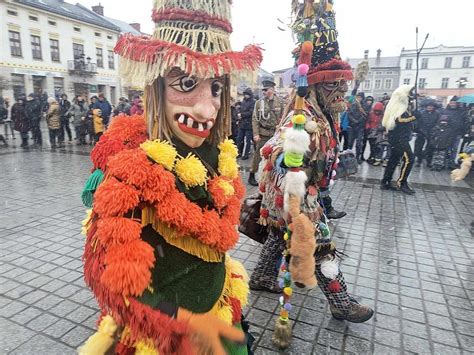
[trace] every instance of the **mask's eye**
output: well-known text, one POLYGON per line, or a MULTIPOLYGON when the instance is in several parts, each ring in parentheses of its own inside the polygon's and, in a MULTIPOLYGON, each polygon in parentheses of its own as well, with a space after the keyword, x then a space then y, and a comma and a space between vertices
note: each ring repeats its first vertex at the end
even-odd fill
POLYGON ((190 92, 198 85, 198 82, 196 78, 191 76, 182 76, 173 81, 169 86, 173 88, 178 91, 183 92, 185 93, 190 92))
POLYGON ((217 80, 213 82, 211 88, 213 97, 217 97, 221 96, 221 95, 223 91, 223 83, 217 80))

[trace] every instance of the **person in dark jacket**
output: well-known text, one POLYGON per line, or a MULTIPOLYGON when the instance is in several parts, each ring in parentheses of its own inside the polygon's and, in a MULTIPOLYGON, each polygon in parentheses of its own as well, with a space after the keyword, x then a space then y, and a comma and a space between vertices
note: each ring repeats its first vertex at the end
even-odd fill
POLYGON ((230 139, 232 139, 237 145, 238 143, 237 141, 238 137, 238 133, 239 127, 238 129, 239 120, 240 106, 240 102, 236 102, 234 98, 231 97, 230 101, 231 105, 231 134, 230 139))
POLYGON ((248 87, 244 92, 244 98, 242 102, 240 107, 239 120, 239 125, 238 144, 239 154, 242 158, 242 160, 248 160, 251 149, 253 133, 252 128, 252 118, 255 106, 255 101, 252 90, 248 87))
POLYGON ((114 116, 117 116, 121 114, 130 115, 130 112, 131 106, 128 102, 128 101, 125 97, 121 97, 119 100, 119 103, 116 108, 114 114, 114 116))
POLYGON ((448 117, 443 115, 432 129, 430 133, 430 137, 429 141, 431 153, 431 170, 438 171, 443 170, 446 166, 446 162, 447 154, 454 136, 454 130, 450 127, 448 117))
POLYGON ((359 164, 362 163, 362 157, 363 153, 362 151, 363 143, 365 128, 365 123, 367 119, 368 113, 364 110, 362 106, 362 102, 364 98, 364 93, 359 93, 356 97, 349 110, 349 118, 351 129, 351 137, 350 148, 352 149, 354 142, 356 142, 356 156, 359 164))
POLYGON ((380 127, 384 112, 384 106, 382 102, 378 102, 373 105, 368 118, 366 122, 366 136, 368 141, 370 145, 370 155, 367 161, 370 164, 374 164, 378 159, 379 166, 381 159, 381 154, 378 144, 382 139, 383 129, 381 133, 380 127))
POLYGON ((393 92, 392 97, 385 110, 383 121, 383 126, 388 130, 388 140, 391 146, 391 155, 381 183, 382 190, 396 190, 412 196, 416 192, 409 186, 407 181, 413 166, 414 160, 414 154, 409 143, 412 137, 415 122, 419 113, 413 113, 414 88, 410 85, 403 85, 393 92), (392 179, 395 169, 402 158, 403 161, 400 172, 400 176, 396 184, 392 184, 392 179))
POLYGON ((432 152, 430 141, 431 132, 433 128, 437 123, 439 121, 440 115, 436 110, 435 103, 431 104, 428 104, 425 109, 421 111, 419 120, 416 127, 417 137, 415 143, 415 147, 414 151, 417 161, 416 166, 420 167, 424 157, 426 160, 428 167, 431 167, 432 152), (426 142, 426 150, 424 148, 426 142))
POLYGON ((65 141, 65 134, 67 133, 69 144, 73 143, 72 142, 72 133, 70 127, 70 112, 71 104, 66 94, 62 94, 59 103, 60 113, 61 127, 59 133, 59 145, 63 145, 65 141))
POLYGON ((43 143, 42 139, 41 126, 42 110, 42 106, 40 100, 36 98, 34 94, 28 94, 27 101, 25 105, 25 114, 30 126, 32 133, 34 143, 32 147, 35 148, 41 148, 43 143))
POLYGON ((441 118, 446 119, 449 123, 450 128, 452 129, 452 140, 450 143, 450 147, 448 150, 448 160, 447 164, 449 169, 454 169, 458 167, 456 162, 462 137, 467 133, 470 129, 469 119, 467 113, 463 110, 459 108, 457 101, 458 98, 455 95, 450 101, 445 109, 440 112, 441 118))
POLYGON ((98 97, 97 102, 94 104, 93 109, 100 109, 102 113, 103 122, 104 126, 107 126, 109 122, 112 112, 112 107, 110 103, 108 102, 103 93, 100 93, 98 97))
POLYGON ((81 95, 77 95, 72 105, 70 110, 70 114, 73 120, 73 124, 75 129, 76 137, 78 141, 78 145, 85 145, 86 143, 87 128, 87 124, 86 120, 88 112, 88 107, 81 95))
POLYGON ((14 129, 20 133, 22 141, 21 148, 28 148, 28 133, 31 126, 29 121, 25 113, 25 96, 21 94, 18 98, 16 103, 12 107, 11 113, 11 117, 14 123, 14 129))

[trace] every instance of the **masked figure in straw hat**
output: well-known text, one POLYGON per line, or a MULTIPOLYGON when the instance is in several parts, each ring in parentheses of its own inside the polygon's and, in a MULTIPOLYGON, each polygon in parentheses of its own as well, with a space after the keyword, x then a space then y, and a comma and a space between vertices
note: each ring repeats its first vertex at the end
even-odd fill
POLYGON ((328 198, 329 188, 333 185, 338 162, 339 113, 345 110, 344 97, 353 76, 350 65, 340 59, 332 1, 295 1, 293 10, 296 15, 293 29, 298 39, 298 47, 294 52, 298 67, 296 86, 289 108, 274 136, 261 150, 265 165, 260 187, 263 196, 260 223, 268 226, 270 232, 250 281, 250 288, 271 291, 282 290, 280 317, 276 324, 273 341, 277 346, 284 348, 289 345, 290 321, 292 286, 313 288, 318 284, 328 300, 331 312, 336 319, 354 322, 365 322, 373 316, 373 310, 359 303, 348 293, 344 278, 339 266, 340 258, 330 234, 323 208, 328 198), (283 253, 283 257, 280 269, 275 268, 283 253), (279 273, 282 277, 279 283, 277 278, 279 273))
POLYGON ((116 52, 122 56, 122 67, 126 81, 144 85, 144 116, 118 117, 101 138, 91 154, 94 170, 83 192, 83 202, 93 209, 84 224, 87 236, 84 258, 85 281, 92 290, 102 311, 98 332, 80 349, 80 354, 99 354, 112 351, 122 354, 202 354, 247 354, 247 345, 243 331, 242 310, 247 301, 247 277, 242 266, 225 254, 239 239, 236 231, 244 189, 238 174, 237 149, 227 138, 230 130, 230 76, 234 73, 242 74, 257 69, 262 59, 259 47, 249 46, 241 52, 232 52, 230 46, 230 1, 216 0, 155 0, 153 14, 156 27, 153 37, 123 36, 116 45, 116 52))

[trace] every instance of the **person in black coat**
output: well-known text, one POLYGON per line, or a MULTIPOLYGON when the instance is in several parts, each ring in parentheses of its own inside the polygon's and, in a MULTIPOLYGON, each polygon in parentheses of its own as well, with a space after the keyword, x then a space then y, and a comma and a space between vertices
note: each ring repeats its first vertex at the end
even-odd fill
POLYGON ((364 93, 359 93, 356 97, 349 110, 349 118, 351 130, 351 141, 349 145, 351 150, 355 141, 356 143, 356 156, 359 164, 362 163, 362 159, 363 151, 362 152, 365 129, 365 124, 369 113, 365 111, 362 106, 362 102, 364 99, 364 93))
POLYGON ((30 126, 32 133, 34 144, 32 147, 37 148, 42 148, 42 136, 40 124, 42 116, 42 106, 40 100, 33 94, 29 94, 25 106, 25 114, 30 126))
POLYGON ((428 167, 431 167, 431 162, 433 154, 431 147, 430 140, 431 132, 439 120, 440 116, 439 112, 436 111, 435 103, 431 103, 426 106, 426 108, 420 112, 420 118, 417 123, 416 127, 417 137, 416 137, 414 153, 417 161, 416 166, 420 167, 424 157, 426 160, 428 167), (426 142, 426 150, 424 150, 425 144, 426 142))
POLYGON ((11 117, 14 123, 14 129, 20 133, 22 141, 21 148, 28 148, 28 133, 31 127, 30 122, 27 117, 25 113, 25 96, 21 94, 18 98, 16 103, 12 106, 11 113, 11 117))
POLYGON ((70 127, 70 115, 69 111, 71 107, 71 104, 66 94, 62 94, 59 101, 60 113, 61 127, 59 133, 59 143, 60 145, 64 144, 65 140, 65 133, 67 133, 69 143, 72 144, 72 133, 70 127))
POLYGON ((251 148, 253 135, 252 128, 252 118, 255 106, 255 101, 252 90, 248 87, 244 92, 244 98, 242 102, 240 107, 239 122, 239 129, 238 142, 239 154, 242 158, 242 160, 248 160, 251 148))

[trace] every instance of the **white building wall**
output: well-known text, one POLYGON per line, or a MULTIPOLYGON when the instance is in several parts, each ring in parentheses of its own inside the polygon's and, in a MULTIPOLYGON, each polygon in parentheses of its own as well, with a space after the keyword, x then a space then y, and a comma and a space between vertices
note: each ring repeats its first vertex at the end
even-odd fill
MULTIPOLYGON (((103 84, 105 88, 105 95, 110 99, 110 88, 115 87, 117 100, 122 94, 121 83, 119 75, 119 65, 118 56, 114 55, 115 59, 115 69, 108 69, 108 51, 113 49, 120 33, 114 31, 64 17, 16 4, 10 4, 0 1, 0 75, 4 76, 7 80, 11 80, 11 74, 23 74, 25 78, 25 95, 33 91, 33 76, 41 76, 45 77, 43 88, 50 95, 54 95, 54 78, 64 78, 64 91, 71 98, 74 94, 74 84, 79 82, 90 84, 93 88, 103 84), (83 44, 85 57, 90 57, 92 63, 97 63, 96 51, 97 47, 103 48, 103 54, 104 68, 98 68, 96 75, 87 78, 71 75, 68 69, 68 61, 74 60, 73 51, 73 43, 83 44), (21 37, 22 57, 15 57, 11 55, 9 36, 9 29, 19 32, 21 37), (42 60, 33 59, 31 44, 31 34, 40 36, 41 42, 42 60), (60 49, 60 62, 54 62, 51 58, 50 39, 58 39, 60 49), (8 10, 16 11, 17 16, 8 14, 8 10), (31 20, 30 16, 38 17, 38 21, 31 20), (54 21, 57 25, 52 25, 47 21, 54 21), (74 27, 80 28, 80 32, 75 31, 74 27)), ((2 93, 3 96, 13 98, 12 88, 2 93)))

